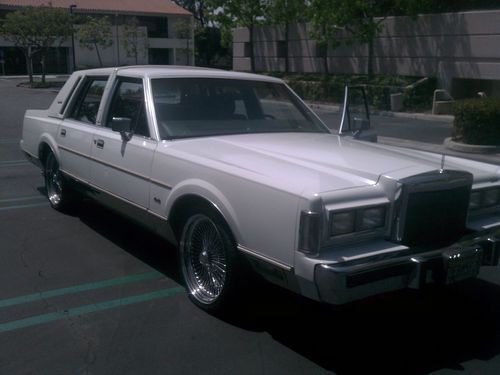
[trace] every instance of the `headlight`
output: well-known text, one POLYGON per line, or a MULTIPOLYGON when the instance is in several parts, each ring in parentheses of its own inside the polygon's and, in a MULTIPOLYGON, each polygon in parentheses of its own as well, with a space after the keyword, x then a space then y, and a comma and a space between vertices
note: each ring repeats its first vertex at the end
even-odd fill
POLYGON ((362 210, 361 217, 360 230, 365 230, 379 228, 385 226, 385 207, 378 207, 370 208, 362 210))
POLYGON ((355 211, 349 211, 347 212, 340 212, 332 213, 330 217, 330 233, 332 236, 346 234, 354 232, 355 229, 356 213, 355 211))
POLYGON ((337 236, 352 233, 382 228, 385 226, 386 218, 386 205, 380 206, 354 209, 349 211, 340 211, 336 212, 334 211, 330 213, 330 236, 337 236))
POLYGON ((476 209, 480 207, 481 205, 482 192, 480 191, 475 191, 471 193, 469 204, 469 209, 476 209))
POLYGON ((487 188, 473 191, 471 192, 469 203, 469 209, 474 210, 496 206, 500 204, 500 188, 487 188))
POLYGON ((499 196, 499 190, 497 189, 488 189, 484 191, 483 198, 483 206, 487 207, 492 206, 498 204, 499 196))

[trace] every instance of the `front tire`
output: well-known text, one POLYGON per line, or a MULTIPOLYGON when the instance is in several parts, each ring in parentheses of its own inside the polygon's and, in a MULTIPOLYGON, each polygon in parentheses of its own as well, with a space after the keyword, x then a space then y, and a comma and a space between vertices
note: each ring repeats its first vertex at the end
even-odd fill
POLYGON ((226 224, 219 215, 209 211, 203 211, 190 213, 184 223, 179 247, 181 268, 182 274, 191 300, 198 306, 207 311, 214 312, 220 312, 234 302, 237 285, 236 273, 239 268, 239 260, 237 256, 235 243, 226 224))
POLYGON ((67 183, 59 168, 59 164, 55 156, 51 151, 45 159, 44 178, 47 195, 50 205, 55 209, 61 211, 69 211, 74 205, 75 198, 74 193, 70 188, 67 183))

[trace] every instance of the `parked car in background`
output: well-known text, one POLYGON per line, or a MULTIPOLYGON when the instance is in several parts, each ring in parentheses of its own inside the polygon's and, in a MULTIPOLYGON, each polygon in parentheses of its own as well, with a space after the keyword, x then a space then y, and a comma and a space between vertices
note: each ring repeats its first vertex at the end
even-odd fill
MULTIPOLYGON (((206 310, 223 309, 237 291, 241 268, 247 264, 269 281, 312 299, 334 304, 341 304, 381 293, 404 288, 420 288, 429 283, 449 284, 476 276, 482 266, 498 265, 500 229, 500 167, 463 159, 365 142, 352 137, 333 134, 285 83, 279 79, 257 75, 196 68, 151 66, 111 68, 79 71, 72 74, 48 110, 27 110, 24 120, 22 148, 28 158, 42 168, 49 201, 54 208, 62 211, 70 207, 82 193, 144 225, 178 246, 185 285, 192 300, 206 310)), ((367 123, 359 120, 359 132, 367 123)))

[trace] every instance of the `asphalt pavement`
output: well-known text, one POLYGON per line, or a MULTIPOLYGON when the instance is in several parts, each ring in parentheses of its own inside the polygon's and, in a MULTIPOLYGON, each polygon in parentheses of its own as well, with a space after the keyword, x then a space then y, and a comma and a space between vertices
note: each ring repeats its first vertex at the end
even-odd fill
MULTIPOLYGON (((24 111, 28 108, 46 108, 55 96, 54 91, 17 88, 14 80, 0 80, 0 374, 223 374, 357 374, 361 373, 408 374, 500 373, 500 272, 498 268, 483 269, 479 278, 444 289, 432 288, 426 291, 407 291, 379 296, 337 309, 311 301, 256 280, 243 297, 241 306, 229 316, 213 316, 198 309, 188 299, 178 275, 176 250, 155 236, 91 201, 86 201, 70 214, 63 214, 49 208, 40 171, 23 159, 18 147, 24 111)), ((412 129, 434 129, 435 125, 445 134, 451 125, 416 122, 382 116, 373 120, 380 133, 394 131, 408 142, 415 142, 412 129)), ((439 145, 439 141, 426 134, 426 145, 439 145)), ((324 118, 335 128, 335 118, 326 113, 324 118)))

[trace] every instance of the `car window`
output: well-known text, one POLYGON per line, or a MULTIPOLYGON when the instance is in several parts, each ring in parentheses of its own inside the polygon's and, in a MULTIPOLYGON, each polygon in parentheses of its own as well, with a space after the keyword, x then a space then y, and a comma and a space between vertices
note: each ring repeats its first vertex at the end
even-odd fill
POLYGON ((144 95, 142 80, 138 79, 120 79, 114 92, 109 112, 107 118, 106 127, 111 127, 112 118, 130 118, 133 134, 140 135, 146 137, 150 137, 150 135, 145 108, 144 95))
POLYGON ((87 77, 79 93, 72 109, 69 117, 75 120, 95 125, 101 100, 108 78, 109 77, 87 77))
POLYGON ((238 80, 203 78, 164 78, 152 80, 152 85, 155 110, 161 138, 163 139, 245 133, 282 132, 326 132, 325 127, 310 112, 290 91, 285 85, 279 83, 243 80, 238 80))

